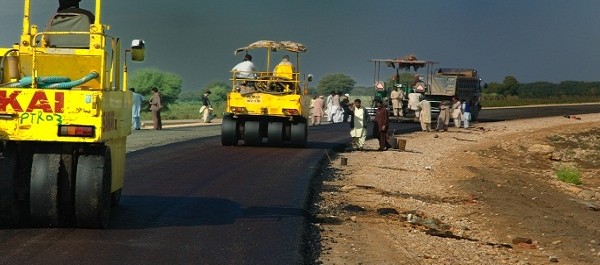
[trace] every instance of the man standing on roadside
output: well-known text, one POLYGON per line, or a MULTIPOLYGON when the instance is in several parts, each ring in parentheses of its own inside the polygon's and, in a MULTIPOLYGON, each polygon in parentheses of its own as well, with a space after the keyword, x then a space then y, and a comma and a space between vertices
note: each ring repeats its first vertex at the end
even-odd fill
POLYGON ((432 130, 431 123, 431 105, 429 101, 425 99, 423 99, 417 106, 419 110, 419 119, 421 126, 422 131, 425 132, 429 132, 432 130))
POLYGON ((312 114, 311 119, 311 123, 313 126, 316 125, 320 125, 321 123, 321 119, 324 115, 324 103, 323 96, 318 96, 314 101, 312 114))
POLYGON ((153 129, 156 130, 162 130, 162 128, 161 113, 160 113, 163 106, 161 102, 161 96, 158 90, 158 88, 154 87, 150 90, 152 91, 152 95, 149 101, 150 105, 150 109, 152 113, 153 123, 153 129))
POLYGON ((454 124, 456 128, 460 128, 461 127, 462 113, 462 105, 460 101, 459 101, 457 97, 453 97, 452 100, 453 103, 452 104, 451 110, 453 121, 454 124))
POLYGON ((326 109, 327 121, 331 123, 333 122, 333 97, 335 94, 334 90, 333 92, 332 90, 330 94, 326 99, 326 109))
POLYGON ((403 91, 399 90, 398 87, 396 87, 391 91, 390 96, 392 103, 394 116, 398 121, 400 116, 403 116, 402 104, 402 100, 404 96, 404 95, 403 91))
POLYGON ((133 88, 128 89, 132 92, 132 128, 135 130, 140 130, 141 124, 140 118, 142 102, 144 101, 144 97, 140 94, 136 92, 134 88, 133 88))
POLYGON ((366 109, 361 106, 361 99, 354 99, 354 109, 350 113, 350 127, 351 129, 350 134, 352 138, 352 145, 356 147, 356 150, 361 151, 363 150, 363 146, 365 142, 367 133, 367 129, 368 121, 369 117, 366 109))
POLYGON ((442 100, 440 104, 440 110, 437 121, 436 127, 436 131, 447 131, 448 129, 450 117, 451 105, 450 101, 446 100, 442 100))
POLYGON ((376 110, 374 130, 377 134, 377 137, 379 141, 379 147, 378 151, 385 151, 391 146, 387 140, 387 135, 389 127, 389 115, 387 109, 383 105, 382 100, 377 100, 376 103, 377 110, 376 110))
POLYGON ((212 93, 208 90, 203 94, 202 101, 202 106, 200 109, 200 113, 204 114, 203 115, 203 122, 206 123, 210 123, 212 119, 212 113, 211 115, 212 107, 212 106, 208 97, 212 93))

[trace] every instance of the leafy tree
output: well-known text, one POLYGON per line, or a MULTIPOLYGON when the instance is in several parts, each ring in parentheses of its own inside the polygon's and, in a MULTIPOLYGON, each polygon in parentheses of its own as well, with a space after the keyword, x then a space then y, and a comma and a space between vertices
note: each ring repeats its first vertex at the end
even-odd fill
POLYGON ((502 84, 494 82, 490 82, 489 84, 488 82, 488 87, 482 91, 485 93, 488 94, 500 94, 500 92, 502 89, 502 84))
POLYGON ((358 87, 354 87, 350 92, 351 95, 354 96, 373 96, 374 92, 374 88, 373 87, 357 86, 358 87))
POLYGON ((194 90, 192 91, 188 90, 184 90, 186 91, 182 91, 179 96, 179 100, 183 102, 196 102, 200 101, 203 93, 201 90, 194 90))
POLYGON ((519 88, 519 95, 525 98, 539 98, 556 97, 558 94, 558 87, 556 84, 548 82, 535 82, 533 83, 521 84, 519 88))
POLYGON ((341 73, 333 74, 324 76, 319 82, 317 86, 317 92, 321 95, 329 95, 331 91, 335 91, 344 94, 350 92, 354 87, 356 83, 352 78, 346 75, 341 73))
POLYGON ((502 89, 501 93, 505 95, 518 95, 518 92, 520 84, 514 76, 506 76, 502 84, 502 89))
MULTIPOLYGON (((168 105, 175 102, 177 100, 180 93, 183 82, 181 77, 176 74, 165 72, 150 68, 145 68, 137 70, 132 76, 129 82, 130 86, 135 88, 137 92, 148 98, 151 96, 151 89, 155 86, 161 94, 161 102, 165 109, 168 109, 168 105)), ((148 110, 147 106, 148 102, 144 102, 144 110, 148 110)))

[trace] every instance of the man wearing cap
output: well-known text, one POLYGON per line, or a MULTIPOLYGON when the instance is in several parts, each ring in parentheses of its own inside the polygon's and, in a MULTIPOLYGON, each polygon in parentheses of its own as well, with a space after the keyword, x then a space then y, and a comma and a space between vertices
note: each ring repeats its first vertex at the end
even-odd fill
POLYGON ((204 114, 203 115, 203 122, 208 123, 210 123, 212 118, 211 111, 212 110, 212 106, 208 97, 211 93, 208 89, 203 95, 202 100, 202 106, 200 109, 200 113, 204 114))
POLYGON ((252 61, 252 57, 250 54, 246 54, 244 57, 243 61, 234 66, 232 70, 237 78, 252 78, 252 79, 256 78, 256 67, 252 61))

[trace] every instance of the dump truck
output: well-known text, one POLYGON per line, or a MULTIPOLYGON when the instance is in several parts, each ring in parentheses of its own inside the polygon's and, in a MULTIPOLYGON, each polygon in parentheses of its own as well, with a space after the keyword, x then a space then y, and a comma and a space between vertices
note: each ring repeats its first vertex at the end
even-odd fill
POLYGON ((481 102, 481 95, 482 91, 481 80, 476 70, 471 68, 438 68, 431 77, 431 81, 428 87, 428 93, 425 94, 427 99, 432 101, 432 107, 439 108, 439 103, 443 100, 451 101, 452 97, 468 102, 471 107, 471 120, 477 120, 480 111, 482 107, 481 102))
POLYGON ((307 140, 310 100, 308 93, 308 83, 312 80, 312 76, 300 73, 300 54, 306 52, 307 48, 301 43, 290 41, 281 41, 261 40, 244 47, 235 50, 234 55, 256 49, 266 50, 266 70, 241 73, 235 70, 231 71, 232 90, 227 94, 226 107, 221 128, 221 140, 223 146, 237 146, 241 140, 246 145, 254 146, 271 145, 289 145, 299 147, 305 147, 307 140), (276 52, 293 55, 288 63, 275 65, 272 58, 276 52))
POLYGON ((476 70, 468 68, 434 68, 439 62, 423 60, 417 60, 415 56, 410 55, 402 58, 392 59, 375 59, 369 60, 375 64, 375 97, 383 100, 384 104, 392 114, 392 105, 389 96, 392 89, 397 88, 405 93, 402 99, 403 117, 390 117, 397 120, 414 118, 415 113, 409 104, 409 98, 411 93, 418 93, 420 98, 426 99, 431 102, 432 111, 434 115, 437 115, 442 101, 446 100, 451 102, 453 97, 467 101, 472 106, 471 111, 471 119, 476 121, 481 109, 481 80, 476 70), (382 63, 389 67, 393 68, 397 71, 392 78, 386 82, 380 79, 379 71, 380 72, 382 63), (409 82, 402 82, 399 74, 404 73, 410 73, 415 77, 409 82), (425 75, 422 75, 417 71, 425 69, 425 75))
POLYGON ((24 0, 22 34, 12 47, 0 48, 0 187, 0 225, 7 226, 28 224, 45 227, 67 227, 104 228, 108 226, 111 207, 119 203, 125 175, 126 138, 131 132, 132 93, 127 90, 127 57, 137 62, 144 59, 144 41, 133 40, 131 49, 122 49, 120 39, 107 34, 109 26, 101 23, 102 0, 95 0, 93 13, 76 5, 59 11, 48 10, 49 21, 43 30, 30 22, 31 0, 24 0))

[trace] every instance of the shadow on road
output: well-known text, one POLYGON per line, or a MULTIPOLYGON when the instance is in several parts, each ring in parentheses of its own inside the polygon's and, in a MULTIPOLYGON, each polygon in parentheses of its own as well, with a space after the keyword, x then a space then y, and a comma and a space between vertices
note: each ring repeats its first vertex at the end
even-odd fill
POLYGON ((310 215, 304 209, 273 206, 240 208, 240 204, 227 199, 192 197, 144 196, 123 196, 120 205, 114 208, 111 213, 111 223, 108 229, 139 229, 188 226, 222 225, 231 224, 241 218, 278 218, 301 217, 308 218, 310 215))

